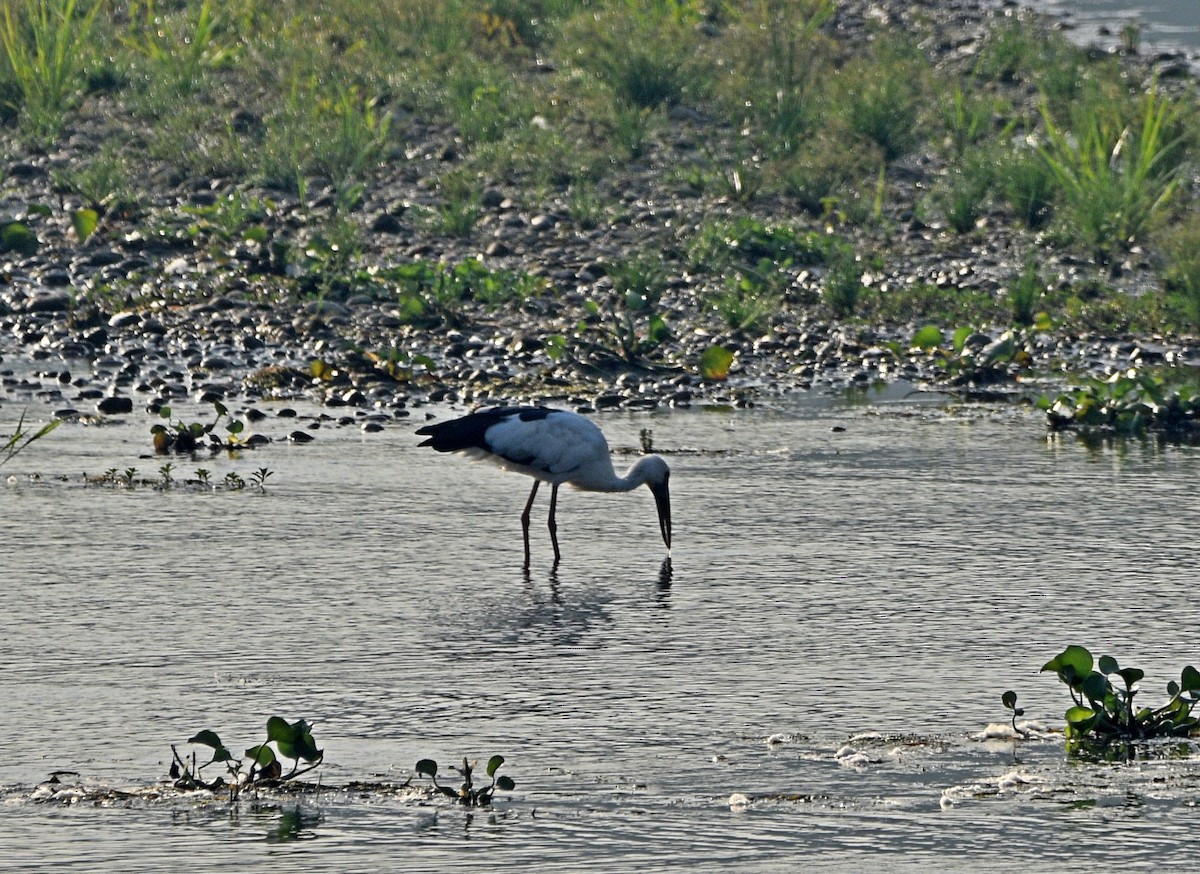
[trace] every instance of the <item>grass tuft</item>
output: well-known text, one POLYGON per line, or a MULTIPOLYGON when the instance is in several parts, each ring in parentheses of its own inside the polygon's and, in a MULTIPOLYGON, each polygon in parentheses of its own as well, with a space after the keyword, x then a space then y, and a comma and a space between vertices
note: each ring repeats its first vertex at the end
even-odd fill
POLYGON ((91 29, 102 4, 96 3, 86 12, 81 12, 76 0, 25 0, 25 2, 4 2, 0 40, 20 99, 19 116, 22 128, 31 139, 42 144, 48 143, 62 130, 67 112, 75 101, 82 84, 82 70, 86 61, 91 29))

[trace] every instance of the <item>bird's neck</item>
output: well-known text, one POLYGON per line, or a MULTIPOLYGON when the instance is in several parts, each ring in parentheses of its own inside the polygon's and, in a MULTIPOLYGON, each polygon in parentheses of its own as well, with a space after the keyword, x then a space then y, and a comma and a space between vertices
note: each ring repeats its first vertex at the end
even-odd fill
POLYGON ((635 463, 624 476, 618 476, 612 464, 611 459, 606 457, 602 460, 597 459, 587 470, 571 478, 570 482, 573 487, 586 491, 609 492, 622 492, 631 491, 644 483, 643 473, 635 463))
POLYGON ((613 491, 631 491, 646 483, 648 478, 647 471, 648 460, 649 456, 640 459, 632 465, 623 477, 616 477, 617 486, 613 491))

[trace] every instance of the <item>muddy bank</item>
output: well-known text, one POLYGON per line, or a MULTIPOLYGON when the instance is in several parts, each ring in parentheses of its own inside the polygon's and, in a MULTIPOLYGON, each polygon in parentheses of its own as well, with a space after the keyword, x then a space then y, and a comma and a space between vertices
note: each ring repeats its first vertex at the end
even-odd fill
MULTIPOLYGON (((422 218, 440 203, 436 180, 463 160, 456 130, 415 117, 399 117, 403 141, 371 181, 350 217, 361 233, 361 252, 331 279, 334 251, 314 244, 337 196, 329 180, 311 179, 306 202, 279 190, 248 189, 224 178, 176 179, 150 164, 144 169, 151 193, 135 207, 105 211, 96 230, 82 240, 72 218, 83 202, 58 184, 59 170, 94 153, 114 123, 98 106, 84 114, 56 149, 19 155, 11 142, 0 209, 36 237, 37 245, 9 245, 0 292, 0 402, 17 405, 36 398, 66 412, 92 412, 150 406, 181 398, 251 405, 267 399, 304 397, 380 420, 429 402, 554 401, 585 409, 644 408, 705 402, 746 404, 794 391, 837 390, 899 380, 974 397, 1010 397, 1070 374, 1199 362, 1200 349, 1190 338, 1079 333, 1067 325, 1011 331, 1008 323, 977 324, 954 345, 955 324, 942 324, 944 342, 913 345, 926 316, 878 321, 835 317, 821 301, 832 263, 794 259, 778 266, 779 308, 760 324, 734 329, 711 303, 728 276, 689 269, 686 254, 703 225, 749 218, 765 229, 800 226, 820 236, 835 229, 784 196, 767 193, 750 203, 693 189, 675 169, 703 155, 712 122, 701 106, 679 105, 645 157, 611 169, 595 194, 607 208, 584 215, 569 192, 533 192, 518 179, 490 181, 468 233, 449 235, 422 218), (414 319, 392 276, 407 266, 453 271, 466 263, 480 275, 522 283, 520 296, 494 304, 469 296, 427 318, 414 319), (633 251, 663 253, 652 300, 631 304, 618 275, 633 251), (254 235, 227 234, 222 223, 236 210, 253 210, 254 235), (313 249, 307 261, 281 259, 280 240, 313 249), (728 368, 701 364, 713 348, 729 354, 728 368)), ((1133 294, 1158 286, 1154 266, 1142 251, 1101 267, 1071 252, 1046 250, 1037 236, 998 212, 983 214, 974 233, 957 233, 921 214, 916 203, 945 170, 943 157, 930 147, 891 164, 876 220, 837 226, 855 258, 851 268, 864 288, 881 292, 924 284, 1003 301, 1031 253, 1038 253, 1041 275, 1052 287, 1102 277, 1107 287, 1133 294)), ((843 3, 829 25, 843 41, 867 43, 880 26, 920 33, 922 51, 941 67, 969 65, 994 23, 1017 11, 1011 4, 964 0, 956 3, 843 3)), ((1133 76, 1178 75, 1178 57, 1129 58, 1133 76)), ((1036 91, 1014 83, 1015 95, 1032 106, 1036 91)))

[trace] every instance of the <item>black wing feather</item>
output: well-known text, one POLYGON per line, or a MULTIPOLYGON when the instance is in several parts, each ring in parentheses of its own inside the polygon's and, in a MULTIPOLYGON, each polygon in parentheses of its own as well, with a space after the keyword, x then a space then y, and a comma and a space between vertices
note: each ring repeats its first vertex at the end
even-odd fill
MULTIPOLYGON (((429 446, 438 452, 452 452, 478 449, 488 452, 494 452, 485 439, 489 428, 516 414, 523 421, 533 421, 543 419, 556 410, 544 407, 508 406, 483 409, 466 416, 444 422, 426 425, 417 430, 416 434, 428 437, 418 446, 429 446)), ((531 459, 510 458, 514 462, 526 465, 531 459)))

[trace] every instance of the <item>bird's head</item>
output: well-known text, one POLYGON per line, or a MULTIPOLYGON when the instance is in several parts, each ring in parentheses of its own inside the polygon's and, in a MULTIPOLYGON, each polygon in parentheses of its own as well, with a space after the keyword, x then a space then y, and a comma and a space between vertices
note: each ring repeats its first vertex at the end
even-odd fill
POLYGON ((655 497, 661 533, 666 546, 670 551, 672 530, 669 485, 670 470, 666 462, 659 456, 651 455, 641 458, 634 467, 636 474, 647 486, 655 497))

